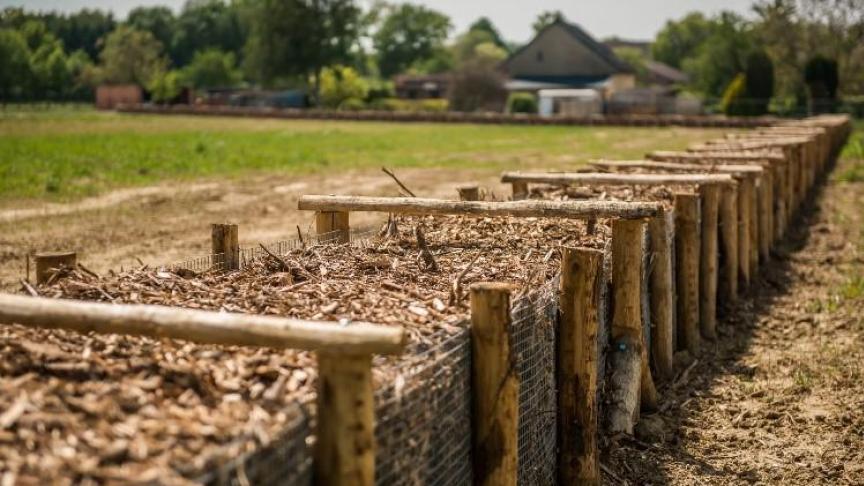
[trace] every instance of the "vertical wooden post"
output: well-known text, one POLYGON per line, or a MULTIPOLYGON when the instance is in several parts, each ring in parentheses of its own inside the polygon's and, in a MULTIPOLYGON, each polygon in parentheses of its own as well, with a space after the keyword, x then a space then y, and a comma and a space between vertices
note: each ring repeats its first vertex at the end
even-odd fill
POLYGON ((770 251, 772 240, 771 216, 772 212, 772 197, 770 173, 766 170, 761 178, 757 178, 757 193, 758 205, 757 210, 759 253, 760 262, 767 262, 770 256, 770 251))
POLYGON ((716 340, 717 290, 718 271, 717 267, 718 257, 718 221, 719 199, 721 187, 713 184, 700 185, 701 205, 701 242, 699 275, 700 279, 700 300, 699 304, 700 316, 700 321, 701 336, 712 340, 716 340))
POLYGON ((39 285, 44 284, 49 280, 56 270, 62 267, 74 267, 77 262, 77 254, 74 252, 43 252, 34 254, 36 283, 39 285))
POLYGON ((650 220, 648 224, 648 229, 652 254, 650 270, 650 302, 652 330, 651 342, 653 363, 659 378, 664 379, 671 379, 674 373, 674 353, 675 349, 674 334, 674 289, 672 271, 672 250, 674 239, 674 235, 670 227, 674 224, 667 219, 671 216, 662 210, 658 215, 650 220))
POLYGON ((458 194, 461 201, 480 201, 480 190, 478 186, 474 185, 468 186, 461 186, 457 188, 458 194))
POLYGON ((519 200, 526 199, 529 195, 529 187, 527 182, 519 181, 515 181, 517 182, 512 182, 513 200, 519 200))
POLYGON ((333 241, 339 244, 350 243, 350 212, 334 211, 321 211, 316 213, 316 232, 318 236, 333 234, 333 241))
POLYGON ((237 224, 211 224, 211 255, 223 255, 223 270, 229 271, 239 269, 239 229, 237 224))
POLYGON ((613 311, 611 325, 611 361, 609 421, 609 432, 631 434, 639 415, 640 404, 647 409, 656 407, 656 393, 648 364, 648 355, 644 340, 641 298, 642 261, 643 255, 642 249, 644 224, 638 220, 614 220, 612 227, 612 277, 613 311))
POLYGON ((598 440, 597 374, 598 366, 598 306, 602 274, 603 252, 598 250, 564 247, 561 264, 559 341, 557 361, 558 381, 558 423, 559 455, 558 474, 559 484, 595 485, 600 483, 598 440))
POLYGON ((721 247, 723 258, 723 266, 720 272, 723 276, 718 282, 718 293, 720 301, 731 304, 737 300, 738 286, 738 187, 731 186, 725 186, 721 195, 719 216, 721 247))
POLYGON ((750 230, 751 226, 750 221, 751 217, 750 206, 750 202, 753 192, 753 183, 751 178, 747 177, 739 181, 738 196, 738 245, 739 255, 738 259, 739 269, 739 287, 744 288, 749 287, 751 278, 750 247, 751 243, 750 230))
POLYGON ((471 288, 472 388, 474 484, 486 486, 516 484, 518 473, 518 447, 519 383, 510 331, 510 285, 498 283, 475 283, 471 288))
POLYGON ((745 185, 745 189, 747 192, 747 198, 749 217, 748 223, 749 247, 750 277, 752 281, 758 274, 760 258, 759 247, 759 225, 758 196, 756 188, 756 176, 748 177, 749 184, 745 185))
POLYGON ((773 186, 774 216, 773 220, 774 242, 779 241, 785 233, 788 216, 786 189, 785 163, 776 163, 772 165, 773 171, 773 186))
POLYGON ((676 194, 674 199, 676 216, 676 250, 677 325, 678 347, 688 350, 692 356, 698 354, 700 346, 699 301, 700 280, 699 267, 701 245, 700 240, 700 209, 698 196, 693 194, 676 194))
POLYGON ((352 355, 318 352, 318 383, 316 435, 314 454, 316 484, 350 486, 356 485, 371 486, 375 483, 374 477, 375 459, 373 395, 370 355, 352 355))

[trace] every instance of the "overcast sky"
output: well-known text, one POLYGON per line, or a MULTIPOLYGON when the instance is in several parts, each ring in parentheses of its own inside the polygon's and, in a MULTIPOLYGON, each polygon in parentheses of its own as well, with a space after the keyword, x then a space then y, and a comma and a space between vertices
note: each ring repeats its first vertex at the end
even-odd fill
MULTIPOLYGON (((506 39, 523 43, 531 38, 531 24, 539 13, 546 10, 561 10, 568 19, 579 24, 596 37, 603 38, 614 35, 629 39, 651 39, 668 19, 681 17, 687 12, 695 10, 712 13, 726 8, 749 16, 752 0, 532 0, 410 0, 441 11, 450 16, 458 32, 463 30, 479 16, 490 17, 506 39)), ((11 6, 23 6, 35 10, 56 10, 73 11, 84 7, 110 9, 122 19, 129 10, 140 5, 167 5, 178 10, 186 0, 0 0, 0 7, 11 6)), ((370 0, 359 0, 365 4, 370 0)))

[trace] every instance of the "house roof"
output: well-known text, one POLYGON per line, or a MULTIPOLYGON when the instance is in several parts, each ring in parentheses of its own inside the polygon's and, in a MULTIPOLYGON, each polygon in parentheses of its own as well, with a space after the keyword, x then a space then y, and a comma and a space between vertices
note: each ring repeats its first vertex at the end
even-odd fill
POLYGON ((659 78, 665 79, 674 83, 687 83, 689 80, 689 76, 685 73, 664 63, 652 60, 652 61, 645 61, 645 68, 653 75, 659 78))
POLYGON ((616 56, 612 50, 607 46, 597 41, 580 26, 578 24, 572 23, 559 19, 542 29, 529 43, 524 45, 518 49, 505 61, 505 65, 519 54, 537 41, 545 31, 556 26, 563 27, 565 31, 575 39, 581 43, 589 50, 608 64, 618 73, 634 73, 635 71, 631 66, 616 56))

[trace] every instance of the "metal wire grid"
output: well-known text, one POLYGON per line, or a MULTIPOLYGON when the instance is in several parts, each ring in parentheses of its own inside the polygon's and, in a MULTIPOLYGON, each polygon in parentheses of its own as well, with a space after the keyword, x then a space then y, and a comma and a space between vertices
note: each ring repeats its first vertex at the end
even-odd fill
POLYGON ((467 327, 419 355, 419 366, 407 370, 394 382, 376 393, 376 483, 382 485, 470 485, 472 481, 471 450, 471 350, 467 327))
POLYGON ((526 485, 554 485, 556 481, 557 416, 556 369, 556 339, 559 311, 558 289, 560 281, 557 277, 545 285, 514 302, 511 312, 511 328, 520 382, 519 395, 518 460, 518 483, 526 485))
POLYGON ((278 437, 270 443, 220 466, 203 477, 199 478, 196 482, 210 486, 282 485, 312 485, 312 453, 308 439, 312 429, 308 408, 296 403, 284 411, 291 418, 278 437))

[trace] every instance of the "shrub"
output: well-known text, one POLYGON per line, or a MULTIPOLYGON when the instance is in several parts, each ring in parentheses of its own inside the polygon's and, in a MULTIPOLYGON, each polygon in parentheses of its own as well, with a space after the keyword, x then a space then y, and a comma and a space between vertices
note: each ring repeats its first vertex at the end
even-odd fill
POLYGON ((493 69, 478 65, 469 64, 458 71, 454 74, 449 95, 450 106, 452 110, 463 112, 486 111, 501 111, 506 101, 507 95, 501 74, 493 69))
POLYGON ((533 94, 527 93, 514 93, 510 95, 507 104, 507 111, 510 113, 521 113, 536 114, 538 110, 538 106, 536 98, 533 94))
POLYGON ((752 53, 748 56, 746 63, 745 96, 747 99, 746 114, 755 116, 764 115, 768 110, 768 104, 774 93, 774 71, 773 64, 769 56, 763 51, 759 50, 752 53))
POLYGON ((320 102, 323 106, 331 108, 338 108, 345 101, 352 98, 361 100, 365 98, 368 92, 368 86, 365 80, 352 68, 344 66, 334 66, 323 69, 320 79, 320 102))
POLYGON ((810 59, 805 66, 804 78, 808 87, 813 110, 817 112, 834 111, 839 83, 838 65, 837 61, 820 56, 817 56, 810 59))
POLYGON ((356 98, 348 98, 341 102, 338 108, 339 110, 352 111, 360 111, 365 109, 366 105, 362 99, 356 98))
POLYGON ((729 84, 725 90, 723 96, 721 103, 721 111, 728 116, 741 116, 746 114, 745 102, 746 86, 746 75, 740 72, 729 84))

